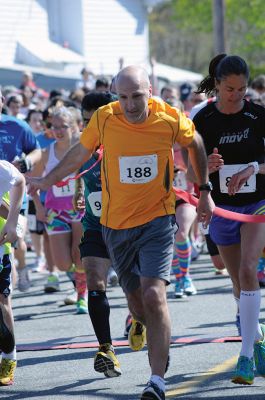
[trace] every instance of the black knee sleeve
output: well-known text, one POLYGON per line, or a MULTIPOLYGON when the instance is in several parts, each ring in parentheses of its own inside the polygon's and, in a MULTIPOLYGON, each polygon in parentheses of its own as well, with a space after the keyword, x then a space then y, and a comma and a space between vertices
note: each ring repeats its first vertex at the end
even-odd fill
POLYGON ((15 341, 14 336, 9 330, 4 321, 4 320, 1 308, 0 309, 0 347, 1 351, 7 354, 12 352, 14 349, 15 345, 15 341))

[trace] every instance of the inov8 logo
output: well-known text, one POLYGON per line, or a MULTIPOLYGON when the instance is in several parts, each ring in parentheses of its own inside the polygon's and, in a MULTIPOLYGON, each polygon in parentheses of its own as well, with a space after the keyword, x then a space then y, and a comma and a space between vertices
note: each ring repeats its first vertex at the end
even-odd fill
POLYGON ((244 139, 248 139, 249 129, 249 128, 242 132, 234 133, 224 133, 222 137, 220 139, 219 144, 222 144, 239 143, 244 139))

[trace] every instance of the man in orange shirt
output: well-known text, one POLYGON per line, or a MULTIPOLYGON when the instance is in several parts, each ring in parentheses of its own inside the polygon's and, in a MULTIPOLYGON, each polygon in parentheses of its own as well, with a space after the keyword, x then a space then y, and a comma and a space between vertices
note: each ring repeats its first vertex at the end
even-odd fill
POLYGON ((84 130, 79 143, 70 149, 62 161, 44 178, 33 178, 29 179, 31 193, 38 188, 45 189, 71 173, 87 160, 99 145, 105 146, 101 169, 102 189, 102 211, 101 220, 103 236, 108 248, 113 266, 118 274, 120 283, 127 297, 129 307, 134 319, 129 335, 129 342, 132 349, 139 350, 145 345, 146 334, 152 375, 140 399, 165 399, 165 386, 164 375, 168 358, 170 339, 170 321, 166 297, 166 286, 169 282, 174 239, 177 228, 175 217, 175 195, 172 188, 173 176, 173 158, 172 147, 175 142, 188 149, 191 163, 197 176, 197 181, 201 188, 201 194, 197 210, 199 221, 207 225, 210 220, 214 205, 210 195, 211 186, 208 182, 207 160, 202 139, 195 131, 193 123, 178 110, 171 107, 162 101, 151 98, 151 87, 148 75, 144 69, 136 66, 130 66, 121 70, 116 78, 116 88, 119 101, 111 103, 97 110, 84 130))

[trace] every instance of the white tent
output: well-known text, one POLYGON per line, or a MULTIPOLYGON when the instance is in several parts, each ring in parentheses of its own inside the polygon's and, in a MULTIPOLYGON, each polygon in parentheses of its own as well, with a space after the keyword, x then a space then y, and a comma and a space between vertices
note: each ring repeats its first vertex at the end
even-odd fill
MULTIPOLYGON (((163 64, 157 62, 154 66, 154 72, 157 78, 159 79, 159 78, 173 83, 180 84, 186 82, 191 82, 196 83, 200 82, 203 78, 203 75, 198 73, 193 72, 188 70, 178 68, 163 64)), ((147 68, 149 73, 151 73, 151 66, 145 66, 145 68, 147 68)))

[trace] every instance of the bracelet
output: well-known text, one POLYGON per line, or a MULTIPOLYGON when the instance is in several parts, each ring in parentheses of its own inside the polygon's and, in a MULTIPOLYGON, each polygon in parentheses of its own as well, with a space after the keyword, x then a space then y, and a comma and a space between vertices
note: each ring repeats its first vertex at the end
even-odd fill
POLYGON ((248 163, 248 167, 251 166, 254 168, 254 173, 256 176, 259 172, 259 165, 257 161, 252 162, 248 163))

